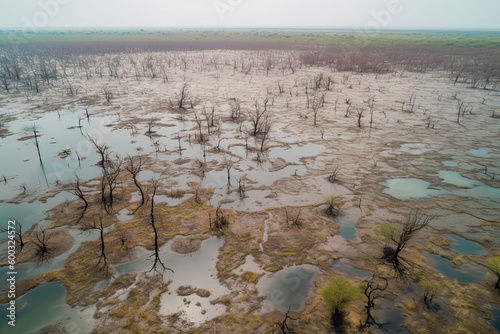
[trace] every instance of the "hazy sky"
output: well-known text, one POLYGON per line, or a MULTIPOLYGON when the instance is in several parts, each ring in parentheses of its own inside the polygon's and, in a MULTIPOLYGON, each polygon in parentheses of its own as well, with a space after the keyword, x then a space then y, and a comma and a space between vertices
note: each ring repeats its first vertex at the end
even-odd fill
POLYGON ((483 29, 500 29, 500 0, 307 0, 123 0, 0 0, 0 28, 11 27, 17 28, 35 26, 39 28, 74 27, 255 27, 339 27, 363 29, 396 28, 406 28, 451 29, 460 28, 483 29))

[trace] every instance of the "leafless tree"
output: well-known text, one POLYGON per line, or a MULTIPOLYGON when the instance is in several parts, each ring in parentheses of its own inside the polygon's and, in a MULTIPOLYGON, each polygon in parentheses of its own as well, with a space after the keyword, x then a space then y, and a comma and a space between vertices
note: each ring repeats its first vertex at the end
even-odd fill
POLYGON ((395 249, 387 245, 384 249, 384 257, 392 261, 395 265, 399 265, 400 261, 399 254, 407 245, 410 240, 414 237, 417 232, 428 226, 431 221, 435 218, 435 216, 419 210, 413 210, 408 212, 404 221, 400 222, 399 228, 393 229, 391 235, 388 236, 395 246, 395 249))
POLYGON ((110 208, 113 206, 114 196, 114 190, 116 189, 118 182, 118 177, 121 171, 122 167, 123 159, 118 156, 116 156, 115 160, 108 159, 109 163, 109 167, 104 170, 106 182, 108 189, 108 204, 110 208))
POLYGON ((267 106, 269 102, 269 97, 266 97, 263 101, 262 105, 256 100, 254 104, 254 112, 249 115, 250 120, 253 126, 253 131, 251 135, 256 136, 262 131, 261 127, 261 123, 267 112, 267 106))
POLYGON ((155 223, 154 202, 154 198, 156 194, 157 190, 159 186, 160 179, 154 179, 152 183, 152 187, 153 191, 151 198, 150 219, 150 223, 154 233, 154 253, 150 256, 154 258, 154 262, 152 267, 149 271, 162 272, 165 270, 169 270, 173 273, 173 270, 165 266, 160 257, 159 253, 158 232, 155 223), (160 270, 157 268, 160 267, 160 270))
POLYGON ((288 319, 289 320, 297 320, 289 316, 290 310, 290 306, 288 310, 285 314, 285 319, 284 317, 283 321, 278 321, 277 324, 279 328, 279 334, 293 334, 295 333, 292 328, 289 327, 289 324, 287 324, 288 319))
POLYGON ((227 175, 228 183, 227 182, 228 187, 231 187, 231 184, 230 171, 232 168, 235 162, 230 158, 228 156, 224 156, 224 158, 223 162, 224 166, 227 171, 227 175))
POLYGON ((337 217, 340 213, 340 209, 338 203, 337 205, 337 200, 335 196, 333 195, 332 195, 328 197, 327 196, 326 201, 327 207, 325 211, 325 213, 329 216, 337 217))
POLYGON ((241 101, 237 99, 232 99, 229 104, 231 112, 231 114, 230 116, 232 120, 237 120, 240 118, 241 114, 241 101))
POLYGON ((361 119, 363 116, 364 110, 365 109, 361 107, 361 108, 357 110, 357 122, 358 128, 361 128, 361 119))
POLYGON ((46 261, 48 260, 48 256, 50 252, 50 249, 47 244, 50 239, 51 235, 50 233, 47 233, 45 228, 38 228, 40 229, 35 229, 34 233, 35 237, 36 240, 32 240, 36 250, 35 258, 36 257, 38 261, 46 261))
POLYGON ((337 179, 341 169, 339 165, 335 166, 331 174, 329 175, 328 180, 332 183, 338 182, 337 181, 337 179))
POLYGON ((108 103, 110 103, 112 98, 114 97, 114 95, 111 89, 109 88, 105 88, 103 89, 105 98, 108 103))
POLYGON ((301 213, 302 213, 302 209, 299 209, 295 211, 295 212, 291 210, 289 212, 288 208, 285 208, 285 216, 287 225, 292 226, 299 228, 303 227, 302 226, 302 221, 300 217, 301 213))
POLYGON ((388 281, 386 278, 373 274, 370 278, 363 281, 364 287, 364 293, 367 298, 367 304, 365 307, 367 313, 367 317, 365 323, 360 327, 365 328, 369 327, 372 325, 376 325, 382 328, 382 324, 377 323, 374 318, 371 312, 375 305, 375 300, 380 297, 380 292, 385 291, 388 287, 388 281))
POLYGON ((127 156, 125 167, 126 170, 132 175, 133 181, 135 185, 138 189, 140 191, 141 197, 141 203, 138 208, 145 204, 145 198, 143 190, 137 178, 139 173, 141 172, 142 168, 146 162, 146 160, 143 160, 141 155, 135 157, 127 156))
POLYGON ((179 93, 178 94, 176 93, 177 106, 179 110, 185 109, 185 103, 189 100, 190 96, 190 94, 189 85, 186 83, 184 83, 179 93))
POLYGON ((264 146, 265 144, 269 138, 269 133, 273 124, 272 118, 272 114, 266 114, 261 123, 259 136, 258 137, 260 141, 260 152, 264 152, 264 146))
POLYGON ((37 149, 38 156, 41 164, 43 165, 43 163, 40 151, 40 147, 38 139, 38 132, 34 123, 32 128, 33 134, 33 136, 35 145, 37 149))
POLYGON ((96 149, 101 157, 101 161, 98 163, 104 168, 106 160, 109 154, 108 149, 109 151, 109 147, 105 144, 99 144, 98 145, 97 140, 93 139, 90 135, 87 134, 88 139, 89 139, 96 149))
POLYGON ((238 186, 238 191, 240 199, 246 198, 245 197, 245 175, 241 176, 243 177, 237 178, 238 186))
POLYGON ((88 224, 88 228, 99 230, 100 250, 99 259, 95 266, 97 268, 102 263, 101 269, 107 278, 108 277, 110 276, 109 266, 106 255, 105 251, 104 228, 102 218, 102 213, 97 217, 93 217, 93 218, 92 222, 88 224))
POLYGON ((229 220, 228 219, 221 208, 221 207, 220 203, 216 210, 215 216, 215 220, 212 222, 211 218, 211 214, 209 214, 209 224, 211 229, 215 229, 219 232, 223 232, 225 228, 227 228, 229 224, 229 220))
POLYGON ((88 209, 87 208, 89 204, 87 201, 81 188, 80 180, 78 176, 76 175, 75 174, 76 179, 74 183, 73 184, 73 189, 71 192, 78 197, 84 202, 84 209, 88 209))

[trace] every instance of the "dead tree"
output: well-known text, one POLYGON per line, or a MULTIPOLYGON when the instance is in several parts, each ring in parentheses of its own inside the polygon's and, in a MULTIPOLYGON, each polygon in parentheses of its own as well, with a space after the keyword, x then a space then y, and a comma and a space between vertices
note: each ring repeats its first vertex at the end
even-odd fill
POLYGON ((79 217, 76 222, 77 225, 82 219, 89 205, 88 201, 86 199, 82 189, 81 188, 80 181, 79 177, 75 174, 76 178, 76 180, 73 185, 73 190, 70 192, 80 198, 84 203, 84 207, 79 217))
POLYGON ((367 304, 365 307, 367 313, 367 317, 365 323, 360 327, 364 328, 369 327, 372 325, 376 325, 382 328, 382 324, 377 323, 374 318, 371 312, 375 305, 375 300, 380 297, 380 292, 385 291, 388 287, 388 280, 375 274, 373 274, 370 278, 363 281, 364 287, 364 294, 367 298, 367 304))
POLYGON ((98 221, 97 222, 96 217, 94 217, 92 222, 89 227, 93 229, 95 229, 99 230, 100 240, 100 250, 99 259, 95 266, 95 268, 99 267, 102 261, 102 265, 101 269, 104 273, 106 277, 110 277, 109 266, 105 251, 104 229, 103 224, 102 217, 101 213, 98 217, 98 221))
POLYGON ((71 192, 78 197, 84 202, 84 210, 86 210, 87 209, 89 204, 85 197, 83 192, 81 188, 79 176, 75 175, 76 179, 73 185, 73 189, 71 192))
POLYGON ((221 208, 221 207, 220 203, 216 210, 215 217, 215 219, 212 223, 211 219, 211 215, 209 212, 209 224, 211 229, 214 229, 222 233, 227 226, 228 228, 229 222, 228 218, 224 215, 224 213, 221 208))
POLYGON ((244 199, 245 197, 245 175, 242 175, 244 176, 236 179, 238 183, 238 191, 240 199, 244 199))
POLYGON ((114 199, 114 190, 116 189, 118 182, 118 177, 121 171, 123 159, 118 156, 117 155, 115 160, 107 159, 109 162, 108 168, 104 170, 107 185, 108 189, 108 200, 109 198, 108 204, 110 208, 112 208, 114 199))
POLYGON ((317 124, 317 117, 320 107, 320 102, 316 100, 316 98, 315 97, 312 103, 311 102, 311 107, 313 114, 314 120, 313 124, 316 128, 317 124))
POLYGON ((231 114, 230 116, 232 120, 237 120, 240 118, 241 114, 241 101, 237 100, 238 99, 233 99, 229 104, 231 112, 231 114))
POLYGON ((329 182, 334 183, 338 181, 337 179, 341 169, 340 168, 338 165, 336 166, 335 166, 333 171, 332 172, 329 176, 328 178, 329 182))
POLYGON ((302 222, 300 217, 302 210, 303 209, 300 209, 295 212, 291 211, 289 213, 288 208, 285 208, 286 222, 289 227, 290 225, 295 227, 300 228, 302 227, 302 222))
POLYGON ((277 324, 279 328, 279 333, 282 334, 293 334, 295 333, 292 328, 291 329, 287 323, 288 319, 293 320, 297 320, 289 316, 290 310, 290 306, 288 310, 285 314, 285 317, 282 322, 278 321, 277 324))
POLYGON ((152 268, 148 271, 160 272, 157 267, 159 266, 161 267, 161 273, 165 270, 169 270, 173 273, 173 270, 165 266, 161 259, 159 255, 159 251, 158 232, 155 223, 154 202, 154 198, 156 194, 159 184, 160 179, 156 179, 152 181, 152 186, 153 192, 151 198, 150 219, 150 223, 153 229, 154 235, 154 253, 150 256, 154 258, 154 262, 152 268))
POLYGON ((465 102, 458 100, 458 110, 457 119, 457 123, 460 124, 460 115, 465 116, 466 111, 467 112, 472 113, 473 107, 472 107, 468 104, 465 103, 465 102))
POLYGON ((363 117, 364 109, 362 108, 357 110, 357 122, 358 128, 361 128, 361 118, 363 117))
POLYGON ((261 125, 259 133, 260 147, 260 152, 264 151, 265 144, 269 138, 269 133, 273 124, 272 118, 272 114, 267 114, 264 118, 261 125))
POLYGON ((94 146, 98 152, 101 157, 101 161, 97 164, 100 164, 104 169, 106 160, 109 155, 108 151, 109 149, 109 147, 107 145, 103 144, 98 144, 96 140, 91 137, 87 134, 88 138, 94 146))
POLYGON ((39 159, 41 164, 43 165, 42 156, 41 158, 40 148, 38 140, 38 132, 34 123, 32 128, 35 145, 37 149, 39 159))
POLYGON ((136 210, 140 207, 145 204, 145 198, 143 190, 137 179, 138 174, 140 173, 146 161, 142 159, 143 158, 139 155, 140 156, 134 157, 128 156, 126 162, 125 169, 132 175, 133 181, 135 185, 138 189, 140 191, 141 197, 141 203, 137 209, 136 210))
POLYGON ((225 169, 227 170, 227 176, 228 184, 227 182, 228 187, 231 187, 231 184, 230 171, 232 168, 235 162, 231 160, 231 159, 226 156, 224 156, 224 161, 223 161, 225 169))
POLYGON ((327 196, 326 201, 327 207, 325 211, 325 213, 329 216, 335 217, 339 215, 340 214, 340 210, 339 206, 336 202, 336 197, 333 195, 332 195, 328 197, 327 196))
POLYGON ((112 98, 113 98, 114 95, 111 89, 109 88, 105 88, 103 89, 105 98, 108 103, 110 103, 112 98))
POLYGON ((178 95, 176 92, 177 107, 181 110, 185 109, 184 105, 190 97, 189 85, 186 83, 184 83, 178 95))
POLYGON ((253 130, 252 134, 253 136, 257 136, 261 131, 261 122, 265 116, 267 111, 267 106, 269 102, 269 97, 266 97, 263 101, 262 105, 261 106, 257 100, 256 100, 254 104, 254 112, 249 115, 250 120, 253 126, 253 130))
POLYGON ((37 260, 41 262, 46 261, 48 260, 48 256, 50 252, 50 249, 47 244, 50 239, 50 234, 46 233, 46 229, 42 228, 34 231, 35 239, 37 240, 33 240, 33 243, 35 247, 36 252, 35 256, 37 260))
POLYGON ((404 221, 400 223, 399 229, 392 229, 391 235, 388 236, 390 240, 395 244, 395 249, 387 245, 384 249, 384 258, 385 258, 393 262, 396 267, 400 265, 399 254, 407 245, 410 240, 414 237, 416 233, 426 227, 435 217, 426 212, 424 212, 417 210, 413 210, 408 213, 404 221))

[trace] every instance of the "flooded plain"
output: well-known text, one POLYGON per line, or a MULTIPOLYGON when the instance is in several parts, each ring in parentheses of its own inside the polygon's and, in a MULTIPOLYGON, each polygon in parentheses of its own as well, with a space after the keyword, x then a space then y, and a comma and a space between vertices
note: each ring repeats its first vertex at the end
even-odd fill
MULTIPOLYGON (((328 310, 318 297, 321 286, 331 275, 344 275, 358 285, 375 271, 392 278, 392 267, 381 260, 384 243, 372 230, 386 221, 400 223, 410 209, 432 210, 436 217, 406 248, 402 256, 416 262, 410 277, 415 283, 425 274, 442 285, 443 300, 454 300, 450 312, 455 316, 466 313, 471 317, 452 326, 470 331, 498 330, 498 295, 493 294, 494 275, 485 266, 486 260, 499 253, 500 151, 498 144, 498 119, 490 116, 498 107, 499 93, 454 85, 444 73, 383 74, 330 72, 326 67, 304 66, 292 71, 271 70, 270 75, 256 66, 251 75, 235 70, 232 60, 240 62, 241 51, 189 52, 190 66, 181 69, 177 52, 166 83, 159 78, 135 79, 130 59, 122 59, 125 69, 119 79, 94 76, 82 81, 76 75, 67 79, 86 92, 76 96, 66 95, 67 88, 62 81, 40 94, 2 93, 0 99, 3 133, 0 144, 2 163, 0 191, 0 216, 21 222, 26 243, 17 266, 18 281, 28 282, 19 299, 19 316, 27 319, 19 330, 25 334, 58 323, 71 333, 135 331, 172 329, 177 332, 184 330, 230 330, 238 324, 250 333, 270 329, 268 316, 276 323, 290 309, 301 331, 313 331, 312 314, 328 329, 328 310), (157 285, 141 286, 152 277, 153 232, 151 226, 151 201, 155 180, 160 180, 155 199, 159 254, 166 267, 157 285), (48 262, 27 256, 35 253, 36 233, 42 231, 65 234, 67 246, 59 255, 60 240, 51 245, 48 262), (100 247, 99 218, 112 276, 106 277, 96 269, 100 247), (130 156, 145 160, 136 178, 146 195, 145 205, 126 165, 130 156), (267 134, 251 133, 256 121, 254 111, 265 109, 271 126, 267 134), (182 254, 171 249, 174 242, 187 238, 199 239, 201 248, 182 254), (456 122, 456 95, 474 106, 474 112, 456 122), (189 107, 178 109, 173 102, 185 83, 190 91, 189 107), (313 80, 320 73, 331 76, 335 85, 311 90, 313 80), (403 101, 415 90, 419 100, 414 112, 402 110, 403 101), (114 186, 116 198, 112 207, 103 206, 101 194, 114 186), (310 103, 323 94, 324 100, 314 125, 310 103), (87 210, 74 191, 76 178, 90 204, 87 210), (110 169, 119 165, 116 182, 102 188, 110 169), (327 215, 325 202, 333 195, 336 214, 327 215), (222 213, 230 224, 220 230, 213 226, 222 213), (89 296, 78 304, 73 301, 78 293, 89 296), (77 288, 70 283, 76 276, 84 278, 77 288), (106 100, 103 87, 114 92, 113 98, 106 100), (147 298, 138 299, 132 292, 140 289, 147 298), (372 120, 361 110, 369 110, 372 95, 372 120), (142 311, 135 314, 127 305, 135 304, 142 311), (427 126, 429 117, 438 122, 434 127, 427 126), (104 164, 98 147, 107 152, 104 164)), ((390 333, 417 332, 419 324, 414 321, 427 311, 420 306, 406 308, 392 298, 406 290, 402 283, 393 283, 373 313, 390 333)), ((364 305, 358 301, 349 312, 364 315, 364 305)), ((250 52, 256 64, 267 58, 266 53, 250 52)), ((1 232, 0 252, 6 254, 6 232, 1 232)), ((5 265, 0 270, 2 281, 8 271, 5 265)))

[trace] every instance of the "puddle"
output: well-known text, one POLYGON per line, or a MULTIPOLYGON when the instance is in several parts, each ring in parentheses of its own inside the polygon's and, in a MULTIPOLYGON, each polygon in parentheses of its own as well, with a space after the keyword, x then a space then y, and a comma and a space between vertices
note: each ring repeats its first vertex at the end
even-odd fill
POLYGON ((445 234, 446 237, 452 240, 451 248, 461 254, 469 255, 476 254, 482 254, 485 250, 483 247, 476 243, 462 238, 456 235, 450 234, 445 234))
MULTIPOLYGON (((49 198, 45 201, 47 202, 35 201, 31 203, 23 202, 18 204, 10 203, 0 203, 0 217, 7 219, 14 219, 22 224, 23 231, 27 231, 36 223, 42 220, 46 217, 46 212, 52 208, 68 200, 73 200, 78 198, 68 192, 61 192, 54 196, 49 198)), ((0 237, 6 234, 0 233, 0 237)))
POLYGON ((60 282, 51 282, 39 286, 17 299, 16 304, 18 308, 16 315, 16 324, 15 329, 7 324, 6 310, 7 304, 2 305, 0 328, 0 333, 33 333, 50 324, 59 324, 65 327, 68 333, 86 334, 91 332, 94 326, 93 315, 95 311, 95 306, 86 308, 71 308, 65 301, 66 293, 66 289, 60 282))
POLYGON ((458 187, 461 187, 470 188, 481 185, 485 185, 483 183, 470 179, 466 178, 462 176, 457 172, 453 171, 439 171, 438 173, 439 177, 443 179, 443 182, 454 185, 458 187))
POLYGON ((454 267, 454 265, 448 260, 438 255, 434 254, 424 251, 422 254, 430 261, 430 265, 445 276, 452 278, 462 283, 474 283, 482 280, 485 276, 484 271, 480 271, 477 267, 470 265, 464 265, 459 269, 454 267))
POLYGON ((276 273, 262 277, 258 282, 257 287, 259 294, 267 297, 263 304, 262 311, 263 314, 277 310, 283 312, 287 312, 289 308, 293 311, 297 311, 303 308, 306 300, 312 287, 312 280, 316 272, 305 266, 295 266, 281 270, 276 273))
POLYGON ((400 150, 407 153, 415 155, 418 155, 432 150, 426 147, 428 146, 426 144, 416 143, 411 143, 409 144, 405 144, 401 145, 400 150))
MULTIPOLYGON (((211 305, 210 301, 220 298, 231 292, 221 285, 217 278, 216 263, 220 248, 225 240, 214 236, 202 241, 201 249, 195 252, 184 255, 171 251, 171 243, 182 236, 176 236, 160 248, 160 257, 165 266, 171 269, 175 272, 165 271, 164 280, 172 280, 168 291, 161 296, 160 314, 167 315, 180 312, 182 318, 197 325, 220 315, 226 311, 226 306, 222 304, 211 305), (176 290, 181 286, 189 286, 210 291, 210 296, 206 298, 194 294, 187 296, 178 296, 176 290)), ((130 262, 114 266, 118 275, 133 272, 147 272, 151 269, 153 262, 151 257, 152 251, 138 247, 139 255, 137 259, 130 262)))
POLYGON ((358 278, 366 278, 372 275, 370 272, 359 269, 354 268, 344 262, 348 262, 348 260, 343 259, 339 259, 334 261, 332 266, 335 271, 342 273, 346 275, 358 278))
POLYGON ((451 190, 450 193, 462 196, 466 196, 474 198, 482 197, 483 198, 487 198, 500 199, 500 188, 496 188, 490 187, 482 182, 466 178, 462 176, 457 172, 453 171, 439 171, 438 174, 443 180, 443 182, 457 186, 466 189, 461 189, 451 190))
POLYGON ((403 309, 395 306, 395 302, 388 300, 384 298, 380 298, 375 301, 376 305, 374 309, 373 313, 375 320, 379 323, 384 325, 381 329, 376 326, 369 327, 371 328, 371 333, 399 333, 397 334, 409 333, 405 328, 400 327, 405 321, 403 313, 403 309))
POLYGON ((492 304, 492 312, 493 320, 491 320, 491 324, 497 333, 500 333, 500 305, 496 304, 492 304))
POLYGON ((476 157, 487 158, 494 158, 499 156, 496 154, 491 153, 490 149, 486 148, 480 148, 478 149, 470 149, 468 152, 468 154, 476 157))
POLYGON ((473 180, 463 177, 459 173, 452 171, 439 171, 438 175, 442 178, 444 183, 454 185, 463 189, 453 189, 449 190, 438 188, 440 189, 435 189, 429 188, 430 183, 421 179, 411 178, 390 179, 381 184, 386 186, 383 192, 399 199, 417 198, 430 197, 442 194, 451 194, 459 196, 465 196, 475 198, 483 198, 500 199, 500 188, 496 188, 490 187, 479 181, 473 180))
POLYGON ((400 199, 417 198, 430 197, 438 195, 443 193, 443 190, 432 189, 428 188, 430 183, 426 181, 414 178, 401 178, 397 179, 390 179, 383 183, 387 188, 383 190, 383 192, 396 198, 400 199))

